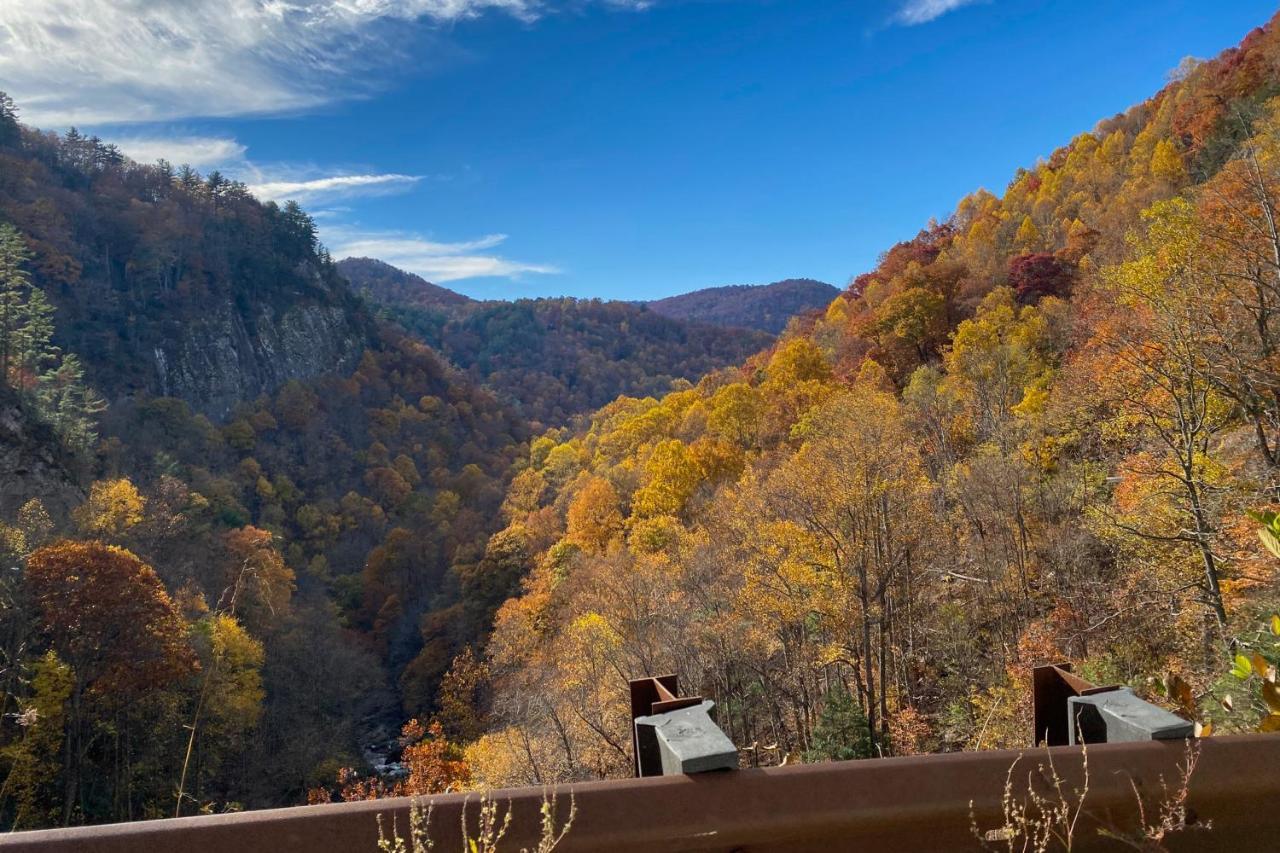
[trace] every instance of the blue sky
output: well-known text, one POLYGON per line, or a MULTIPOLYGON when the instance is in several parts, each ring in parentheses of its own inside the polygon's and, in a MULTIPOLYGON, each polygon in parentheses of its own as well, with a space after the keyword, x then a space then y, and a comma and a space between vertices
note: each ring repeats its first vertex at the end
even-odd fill
POLYGON ((315 214, 334 253, 373 254, 471 295, 492 299, 554 294, 643 300, 708 286, 806 276, 840 285, 979 185, 1000 192, 1018 165, 1029 165, 1080 131, 1156 91, 1182 56, 1212 57, 1276 11, 1270 3, 903 0, 829 3, 804 0, 300 0, 61 0, 57 3, 0 0, 0 82, 33 125, 89 128, 145 161, 161 156, 240 177, 264 197, 297 197, 315 214))

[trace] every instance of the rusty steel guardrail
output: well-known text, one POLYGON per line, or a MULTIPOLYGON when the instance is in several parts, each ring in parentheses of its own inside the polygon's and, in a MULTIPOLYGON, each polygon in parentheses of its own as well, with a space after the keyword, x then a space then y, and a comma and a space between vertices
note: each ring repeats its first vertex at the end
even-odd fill
MULTIPOLYGON (((1010 766, 1021 757, 1015 781, 1020 787, 1036 765, 1051 758, 1068 791, 1081 786, 1081 747, 1067 746, 880 759, 578 784, 558 789, 559 815, 566 815, 571 794, 578 813, 557 851, 627 853, 643 851, 708 852, 974 850, 980 846, 971 832, 971 816, 984 831, 1002 825, 1001 798, 1010 766)), ((406 831, 410 801, 397 799, 0 835, 0 850, 36 853, 266 853, 362 853, 376 850, 378 814, 406 831)), ((1212 828, 1173 834, 1165 842, 1172 851, 1259 851, 1280 849, 1280 736, 1219 736, 1198 741, 1199 761, 1189 786, 1188 812, 1192 821, 1212 828)), ((1089 784, 1074 850, 1119 849, 1096 832, 1099 825, 1131 825, 1136 819, 1136 791, 1148 798, 1148 823, 1159 819, 1150 809, 1165 796, 1161 780, 1176 788, 1186 751, 1185 740, 1088 745, 1089 784)), ((502 850, 536 846, 543 792, 534 788, 495 792, 491 798, 514 813, 502 850)), ((474 822, 478 796, 443 795, 430 798, 436 851, 461 851, 460 826, 464 809, 474 822)))

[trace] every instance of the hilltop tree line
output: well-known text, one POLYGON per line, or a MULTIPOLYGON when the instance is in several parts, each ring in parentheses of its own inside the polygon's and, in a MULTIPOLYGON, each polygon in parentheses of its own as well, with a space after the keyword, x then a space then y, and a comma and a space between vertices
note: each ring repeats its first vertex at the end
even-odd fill
MULTIPOLYGON (((344 312, 349 336, 366 337, 373 325, 317 240, 316 225, 297 204, 259 203, 244 185, 215 171, 203 176, 190 167, 166 163, 140 164, 127 159, 115 146, 72 129, 61 135, 23 127, 10 101, 0 117, 6 128, 0 140, 0 220, 18 230, 29 258, 24 268, 41 297, 56 309, 55 343, 81 360, 90 384, 109 399, 124 395, 176 393, 156 352, 175 354, 193 334, 213 346, 226 329, 208 330, 205 325, 236 316, 249 332, 295 305, 344 312)), ((234 373, 245 365, 214 361, 211 368, 234 373)), ((214 413, 207 400, 191 399, 200 410, 214 413)), ((244 387, 253 389, 255 377, 246 377, 244 387)))
POLYGON ((810 279, 790 279, 763 286, 735 285, 710 288, 664 298, 646 304, 649 309, 665 316, 729 327, 759 329, 776 335, 782 333, 794 317, 823 309, 839 292, 833 286, 810 279))

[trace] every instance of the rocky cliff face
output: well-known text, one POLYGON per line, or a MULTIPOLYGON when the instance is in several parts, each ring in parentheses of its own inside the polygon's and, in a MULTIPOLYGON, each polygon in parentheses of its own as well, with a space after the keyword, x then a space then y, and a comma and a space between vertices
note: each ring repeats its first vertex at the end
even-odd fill
POLYGON ((0 518, 12 519, 23 504, 33 498, 38 498, 55 518, 64 516, 83 499, 83 493, 77 481, 73 460, 63 454, 57 439, 47 426, 33 421, 18 404, 16 397, 0 388, 0 518))
POLYGON ((152 349, 155 371, 154 394, 181 398, 198 410, 215 418, 227 415, 237 403, 272 391, 291 379, 308 379, 328 372, 347 372, 355 366, 367 339, 344 305, 296 304, 283 308, 259 304, 245 313, 228 303, 212 317, 187 324, 180 336, 160 340, 152 349))
POLYGON ((203 414, 216 418, 292 379, 307 379, 353 368, 366 344, 375 340, 374 321, 318 243, 315 223, 295 204, 260 203, 245 187, 214 174, 205 179, 193 173, 133 163, 99 140, 21 130, 16 137, 0 138, 0 221, 15 226, 25 246, 24 270, 54 305, 54 340, 63 350, 80 356, 90 384, 111 403, 139 396, 178 396, 203 414))

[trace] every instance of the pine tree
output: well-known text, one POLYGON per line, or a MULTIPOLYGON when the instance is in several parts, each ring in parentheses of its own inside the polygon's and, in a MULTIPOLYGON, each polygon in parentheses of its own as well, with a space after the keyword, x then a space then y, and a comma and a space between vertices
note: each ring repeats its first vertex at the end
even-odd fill
POLYGON ((0 223, 0 383, 11 384, 10 372, 13 365, 15 336, 20 326, 25 299, 24 294, 28 284, 28 275, 23 267, 29 256, 24 240, 14 226, 0 223))
POLYGON ((283 211, 283 220, 286 232, 294 243, 291 248, 301 254, 314 251, 317 244, 317 231, 314 222, 295 200, 286 201, 283 211))
POLYGON ((21 135, 17 110, 12 99, 4 92, 0 90, 0 146, 7 146, 14 145, 20 141, 21 135))
POLYGON ((19 303, 18 322, 10 343, 12 380, 14 387, 27 392, 35 391, 52 372, 56 370, 60 350, 52 342, 54 327, 53 317, 54 309, 40 289, 28 286, 25 300, 19 303))
POLYGON ((0 227, 0 382, 20 393, 20 399, 32 405, 35 415, 52 426, 68 448, 78 453, 87 452, 96 440, 95 419, 105 408, 105 402, 85 384, 82 364, 74 354, 63 355, 54 342, 54 309, 41 289, 32 285, 23 265, 30 257, 20 233, 9 224, 0 227))
POLYGON ((826 695, 823 709, 813 731, 810 749, 805 754, 805 761, 844 760, 873 757, 875 753, 870 740, 866 715, 841 681, 837 683, 826 695))
POLYGON ((196 190, 201 186, 201 178, 197 171, 193 169, 190 165, 184 164, 178 169, 176 179, 177 183, 186 191, 191 194, 195 194, 196 190))
POLYGON ((85 383, 81 362, 75 354, 66 354, 56 369, 42 384, 42 409, 68 448, 78 453, 87 453, 97 440, 96 419, 106 408, 106 402, 85 383))
POLYGON ((204 189, 207 196, 214 202, 215 206, 219 204, 226 191, 228 182, 221 172, 215 169, 207 177, 204 185, 204 189))

